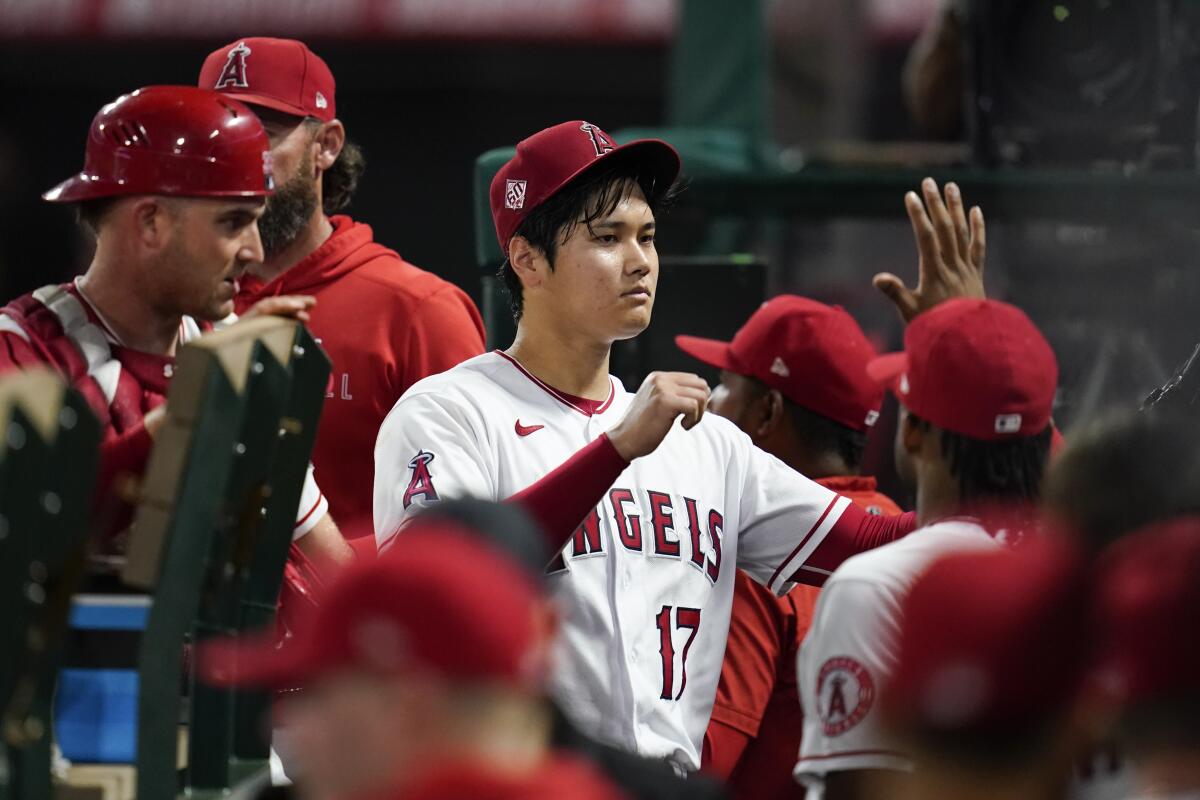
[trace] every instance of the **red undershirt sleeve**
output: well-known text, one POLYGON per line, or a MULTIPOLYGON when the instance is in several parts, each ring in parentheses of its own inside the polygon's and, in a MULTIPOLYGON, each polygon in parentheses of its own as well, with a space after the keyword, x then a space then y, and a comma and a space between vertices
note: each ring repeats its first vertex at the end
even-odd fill
POLYGON ((854 555, 880 546, 901 538, 917 528, 915 511, 893 516, 880 516, 870 514, 851 502, 846 508, 830 532, 803 565, 794 572, 791 581, 819 587, 831 573, 847 559, 854 555))
POLYGON ((511 497, 506 501, 521 505, 539 524, 550 552, 556 552, 561 549, 584 519, 599 502, 629 464, 617 451, 606 434, 602 434, 545 476, 511 497))

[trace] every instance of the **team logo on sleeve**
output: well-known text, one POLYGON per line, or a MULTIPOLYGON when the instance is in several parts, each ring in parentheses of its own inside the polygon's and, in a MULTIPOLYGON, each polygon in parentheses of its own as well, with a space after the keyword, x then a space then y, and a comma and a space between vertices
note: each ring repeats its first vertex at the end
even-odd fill
POLYGON ((252 52, 243 41, 228 51, 226 62, 218 79, 215 84, 214 89, 235 88, 248 88, 246 73, 246 58, 252 52))
POLYGON ((870 673, 858 662, 851 657, 839 656, 827 660, 820 669, 817 680, 817 709, 826 736, 835 737, 846 732, 863 720, 873 704, 875 689, 870 673))
POLYGON ((430 501, 438 501, 439 497, 435 488, 429 468, 429 464, 434 460, 434 454, 420 450, 415 457, 409 462, 409 468, 412 472, 412 476, 403 496, 403 505, 406 510, 415 498, 423 496, 430 501))

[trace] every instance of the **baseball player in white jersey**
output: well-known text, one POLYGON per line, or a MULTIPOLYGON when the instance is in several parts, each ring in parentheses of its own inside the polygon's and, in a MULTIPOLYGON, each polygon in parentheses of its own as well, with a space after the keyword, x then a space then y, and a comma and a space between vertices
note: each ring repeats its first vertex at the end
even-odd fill
POLYGON ((595 125, 573 120, 525 139, 491 184, 491 204, 498 237, 508 259, 503 274, 512 292, 518 331, 513 347, 477 357, 410 387, 385 420, 377 440, 374 514, 379 547, 403 546, 402 524, 423 504, 466 495, 501 501, 519 494, 543 522, 560 520, 548 533, 560 554, 548 568, 564 618, 551 689, 576 725, 596 738, 695 770, 721 669, 736 566, 780 593, 800 580, 817 584, 852 553, 895 538, 913 526, 913 517, 874 518, 760 450, 728 420, 703 415, 709 389, 696 375, 654 373, 634 396, 607 373, 611 342, 633 337, 647 326, 656 291, 655 212, 679 171, 678 155, 664 142, 646 140, 619 146, 595 125))
MULTIPOLYGON (((806 718, 795 777, 808 787, 808 800, 861 797, 865 780, 879 780, 880 770, 900 773, 911 769, 909 758, 881 727, 878 694, 895 666, 900 604, 922 570, 937 557, 953 550, 996 549, 1015 538, 1015 527, 997 524, 989 509, 1003 505, 1010 511, 1036 502, 1052 436, 1051 409, 1058 375, 1053 351, 1029 319, 1016 307, 985 299, 955 299, 922 314, 906 329, 905 352, 880 357, 869 365, 869 374, 893 390, 902 406, 896 446, 897 468, 916 484, 919 529, 908 537, 847 560, 826 582, 815 611, 812 626, 798 656, 798 683, 806 718)), ((893 796, 888 790, 878 790, 871 796, 893 796)))

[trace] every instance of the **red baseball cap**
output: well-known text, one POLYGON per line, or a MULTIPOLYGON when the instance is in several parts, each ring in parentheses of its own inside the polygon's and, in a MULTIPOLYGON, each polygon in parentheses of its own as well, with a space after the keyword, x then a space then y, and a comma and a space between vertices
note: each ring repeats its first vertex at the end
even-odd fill
POLYGON ((1096 675, 1098 686, 1116 700, 1128 703, 1196 693, 1200 671, 1200 639, 1192 633, 1200 612, 1200 517, 1188 517, 1154 524, 1117 542, 1102 555, 1097 567, 1097 629, 1100 642, 1096 675))
POLYGON ((1087 571, 1081 558, 1065 541, 1041 539, 1017 548, 953 553, 938 559, 920 576, 902 604, 897 666, 882 698, 889 717, 901 729, 930 732, 1015 734, 1048 720, 1076 698, 1086 679, 1090 631, 1087 571))
POLYGON ((204 61, 198 80, 199 87, 216 90, 250 104, 254 104, 301 117, 309 116, 328 122, 336 117, 335 80, 327 64, 302 42, 296 40, 261 37, 252 37, 237 40, 211 53, 204 61))
POLYGON ((1054 352, 1033 323, 1019 308, 998 301, 983 299, 956 299, 941 304, 917 317, 906 329, 904 352, 885 355, 873 360, 866 369, 871 378, 892 389, 901 403, 913 413, 940 428, 978 440, 997 441, 1030 436, 1043 432, 1050 423, 1058 373, 1054 352))
POLYGON ((571 182, 601 162, 619 158, 642 162, 658 184, 665 188, 674 182, 680 171, 680 158, 672 146, 658 139, 642 139, 618 146, 614 139, 595 125, 581 120, 574 120, 547 128, 521 141, 517 146, 515 155, 495 175, 490 186, 490 206, 500 246, 506 255, 509 242, 521 224, 531 212, 571 182))
POLYGON ((760 380, 798 405, 858 431, 866 431, 877 420, 884 390, 866 374, 866 366, 878 354, 853 318, 839 306, 829 306, 808 298, 792 295, 780 295, 764 303, 738 331, 730 342, 683 335, 675 337, 676 345, 686 353, 711 366, 760 380))
POLYGON ((535 582, 499 551, 469 533, 445 523, 415 523, 405 530, 402 541, 384 556, 349 567, 337 577, 294 640, 279 648, 274 634, 217 640, 202 645, 199 652, 200 675, 214 685, 295 686, 349 667, 387 675, 416 671, 433 673, 454 681, 497 681, 535 690, 545 673, 547 653, 538 619, 541 596, 535 582))

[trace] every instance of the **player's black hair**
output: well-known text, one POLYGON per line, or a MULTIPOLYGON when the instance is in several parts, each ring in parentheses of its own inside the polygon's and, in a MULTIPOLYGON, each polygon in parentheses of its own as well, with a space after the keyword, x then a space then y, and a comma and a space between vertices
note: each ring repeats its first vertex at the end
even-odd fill
MULTIPOLYGON (((852 474, 858 474, 862 467, 867 441, 867 434, 848 427, 832 419, 798 405, 783 396, 784 407, 806 449, 815 454, 833 453, 839 456, 852 474)), ((742 376, 753 388, 757 399, 771 391, 770 387, 760 380, 751 376, 742 376)))
POLYGON ((833 452, 838 454, 851 472, 857 474, 862 468, 867 441, 867 434, 848 427, 836 421, 791 402, 785 398, 785 403, 797 432, 807 447, 816 452, 833 452))
MULTIPOLYGON (((965 504, 987 504, 1011 501, 1033 504, 1040 499, 1043 479, 1048 461, 1052 427, 1048 425, 1042 432, 1030 436, 997 442, 979 440, 942 429, 937 429, 943 455, 947 461, 951 475, 958 481, 960 500, 965 504)), ((925 431, 936 427, 909 411, 910 422, 925 431)))
POLYGON ((118 198, 114 197, 102 197, 81 201, 75 205, 76 222, 95 237, 98 233, 99 229, 104 217, 113 206, 118 198))
MULTIPOLYGON (((347 208, 352 200, 366 166, 366 157, 360 146, 347 138, 339 155, 332 166, 322 173, 322 205, 325 215, 333 215, 347 208)), ((322 121, 313 117, 306 117, 304 121, 311 131, 320 126, 322 121)))
MULTIPOLYGON (((867 441, 867 434, 848 427, 832 419, 800 406, 783 396, 784 407, 806 449, 815 454, 831 453, 840 456, 851 474, 858 474, 862 467, 867 441)), ((773 390, 767 384, 751 376, 742 376, 752 386, 756 401, 773 390)))
POLYGON ((1200 429, 1195 419, 1162 408, 1139 412, 1119 412, 1102 417, 1072 431, 1065 449, 1052 466, 1046 480, 1046 504, 1094 549, 1099 549, 1149 523, 1177 516, 1200 513, 1200 429))
POLYGON ((441 521, 454 524, 492 544, 526 571, 530 577, 539 582, 544 579, 546 566, 551 557, 538 524, 531 515, 518 505, 510 503, 497 503, 480 499, 463 498, 446 500, 431 504, 420 512, 419 519, 426 521, 441 521))
MULTIPOLYGON (((513 235, 523 237, 544 254, 552 269, 558 250, 578 225, 590 226, 612 213, 620 202, 629 196, 635 187, 640 187, 652 212, 656 215, 674 199, 677 183, 665 187, 656 181, 653 173, 642 162, 628 158, 610 157, 563 188, 531 212, 513 235)), ((498 273, 510 297, 510 305, 514 320, 519 322, 523 312, 523 292, 520 280, 509 263, 506 255, 498 273)))

